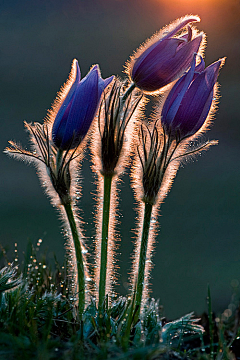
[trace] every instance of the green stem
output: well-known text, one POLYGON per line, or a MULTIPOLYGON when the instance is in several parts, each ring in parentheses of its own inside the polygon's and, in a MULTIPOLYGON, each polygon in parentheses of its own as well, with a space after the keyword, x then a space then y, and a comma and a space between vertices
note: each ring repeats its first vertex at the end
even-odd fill
POLYGON ((110 205, 111 193, 112 175, 105 175, 104 178, 104 193, 103 206, 102 227, 102 231, 101 254, 100 272, 99 291, 99 308, 102 309, 104 303, 106 288, 106 283, 107 261, 108 240, 109 226, 109 221, 110 205))
POLYGON ((81 243, 79 238, 79 234, 77 228, 74 216, 71 205, 70 203, 65 203, 64 206, 67 216, 71 230, 75 249, 75 252, 77 264, 78 283, 79 311, 79 315, 81 321, 85 305, 85 282, 84 265, 81 247, 81 243))
POLYGON ((136 312, 136 317, 139 317, 142 299, 142 296, 144 285, 145 265, 147 252, 150 223, 152 211, 152 204, 146 202, 145 204, 144 215, 143 227, 142 234, 140 252, 139 258, 138 273, 136 289, 135 308, 139 307, 138 308, 136 312))
POLYGON ((214 359, 214 354, 213 337, 213 326, 212 309, 211 294, 209 284, 208 287, 208 295, 207 299, 208 307, 208 312, 209 328, 210 346, 210 359, 214 359))

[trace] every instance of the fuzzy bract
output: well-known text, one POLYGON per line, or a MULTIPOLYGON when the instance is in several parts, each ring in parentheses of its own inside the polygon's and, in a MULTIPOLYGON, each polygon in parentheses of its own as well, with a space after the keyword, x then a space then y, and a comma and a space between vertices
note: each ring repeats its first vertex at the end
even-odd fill
POLYGON ((193 35, 192 28, 188 25, 188 32, 178 37, 173 37, 188 24, 192 22, 201 21, 197 16, 189 16, 182 19, 173 27, 165 29, 167 34, 160 36, 156 35, 156 41, 150 42, 152 41, 147 42, 145 46, 137 52, 130 62, 128 72, 131 79, 139 89, 149 92, 153 92, 167 85, 178 78, 182 73, 188 69, 191 63, 194 53, 197 53, 204 37, 202 33, 194 37, 193 35))
POLYGON ((105 80, 101 78, 100 70, 98 65, 94 65, 86 76, 81 81, 81 75, 79 66, 76 59, 73 64, 76 68, 76 77, 67 95, 61 105, 56 115, 52 129, 52 139, 56 147, 57 147, 63 150, 72 149, 79 145, 81 141, 87 133, 89 129, 98 108, 101 96, 103 91, 112 80, 113 76, 106 79, 105 80))
POLYGON ((180 140, 195 134, 203 125, 209 113, 213 101, 214 93, 214 87, 216 83, 220 68, 225 59, 220 59, 206 68, 203 60, 201 57, 201 61, 196 67, 196 56, 195 54, 190 68, 188 72, 179 79, 173 87, 167 97, 162 109, 161 118, 162 124, 167 134, 171 137, 176 137, 180 140))

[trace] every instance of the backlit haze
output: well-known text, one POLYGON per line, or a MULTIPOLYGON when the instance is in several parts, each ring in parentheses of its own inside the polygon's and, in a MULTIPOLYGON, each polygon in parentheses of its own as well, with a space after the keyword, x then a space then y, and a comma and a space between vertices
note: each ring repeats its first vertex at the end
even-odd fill
MULTIPOLYGON (((154 297, 159 298, 165 309, 165 314, 170 320, 194 310, 199 314, 206 309, 207 283, 211 287, 213 307, 216 311, 224 310, 230 302, 232 280, 240 281, 240 225, 239 218, 240 188, 240 167, 239 163, 240 143, 239 99, 240 87, 240 0, 68 0, 4 1, 0 5, 0 49, 1 107, 0 118, 1 124, 0 141, 2 150, 6 147, 8 139, 17 140, 27 147, 28 141, 23 126, 23 120, 41 122, 60 88, 68 76, 72 60, 77 57, 84 77, 92 64, 99 63, 104 78, 114 74, 123 75, 123 66, 133 51, 151 35, 170 22, 187 14, 199 15, 202 21, 194 26, 207 33, 207 46, 205 54, 206 66, 226 55, 226 63, 219 77, 221 98, 214 125, 211 131, 206 135, 206 139, 218 139, 219 143, 196 161, 180 168, 172 189, 161 209, 160 226, 155 255, 152 285, 154 297)), ((63 256, 63 240, 56 214, 40 187, 34 168, 28 167, 9 158, 0 152, 1 165, 0 186, 1 199, 0 216, 0 241, 13 251, 14 243, 18 242, 20 252, 24 250, 29 239, 34 243, 42 237, 42 249, 48 247, 48 254, 51 259, 54 252, 61 260, 63 256)), ((119 263, 121 274, 118 291, 125 295, 130 267, 130 256, 133 246, 132 242, 134 223, 133 196, 127 174, 120 187, 121 237, 119 263)), ((81 215, 86 224, 86 234, 91 245, 91 236, 94 236, 93 211, 94 200, 92 194, 95 190, 89 162, 85 160, 82 167, 83 185, 83 196, 80 201, 81 215)))

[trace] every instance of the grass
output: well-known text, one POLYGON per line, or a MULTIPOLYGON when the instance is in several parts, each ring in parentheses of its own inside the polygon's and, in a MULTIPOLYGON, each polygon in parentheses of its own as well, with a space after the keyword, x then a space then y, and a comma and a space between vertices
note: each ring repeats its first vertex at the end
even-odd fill
MULTIPOLYGON (((134 308, 130 298, 120 297, 111 305, 106 297, 103 311, 99 312, 94 299, 90 301, 80 322, 75 299, 78 294, 72 294, 70 283, 67 275, 67 264, 60 265, 55 258, 55 266, 47 264, 46 255, 38 255, 39 243, 36 248, 29 244, 22 265, 16 266, 10 263, 5 252, 2 248, 0 261, 5 264, 0 273, 0 359, 67 359, 196 359, 200 360, 221 359, 238 359, 240 328, 240 309, 237 297, 235 295, 236 310, 227 317, 223 315, 216 318, 212 312, 210 289, 208 293, 208 302, 209 314, 203 314, 200 319, 194 318, 193 314, 189 314, 175 321, 168 322, 162 317, 161 308, 156 300, 150 299, 146 306, 141 322, 133 313, 134 308)), ((15 263, 18 261, 15 253, 15 263)))

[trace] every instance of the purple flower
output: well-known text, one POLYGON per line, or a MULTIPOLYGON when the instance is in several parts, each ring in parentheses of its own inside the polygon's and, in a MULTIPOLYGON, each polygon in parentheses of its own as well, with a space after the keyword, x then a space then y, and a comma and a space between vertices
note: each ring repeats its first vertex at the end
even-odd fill
POLYGON ((167 85, 178 78, 185 71, 189 68, 192 60, 193 54, 198 52, 201 43, 203 39, 203 33, 200 34, 192 39, 192 30, 190 26, 188 26, 188 32, 179 37, 173 37, 174 35, 191 22, 195 22, 200 21, 200 18, 196 16, 188 16, 179 20, 177 24, 169 25, 160 35, 160 39, 158 34, 139 49, 130 62, 127 70, 130 77, 138 88, 144 91, 153 92, 167 85), (163 35, 166 31, 167 35, 163 35), (153 38, 157 38, 156 42, 153 38))
POLYGON ((196 67, 196 54, 192 61, 189 71, 178 80, 169 93, 163 106, 161 117, 162 125, 169 136, 173 137, 177 136, 179 140, 194 134, 202 127, 208 115, 212 104, 214 93, 214 86, 216 83, 220 67, 224 64, 224 59, 220 59, 206 68, 203 60, 201 57, 201 61, 196 67))
POLYGON ((78 146, 81 141, 88 131, 98 108, 102 93, 106 86, 109 85, 113 78, 113 75, 105 80, 101 78, 100 70, 98 65, 94 65, 86 76, 81 81, 81 74, 77 59, 73 60, 73 69, 75 72, 75 78, 71 86, 56 115, 52 129, 52 139, 55 146, 63 150, 72 149, 78 146))

